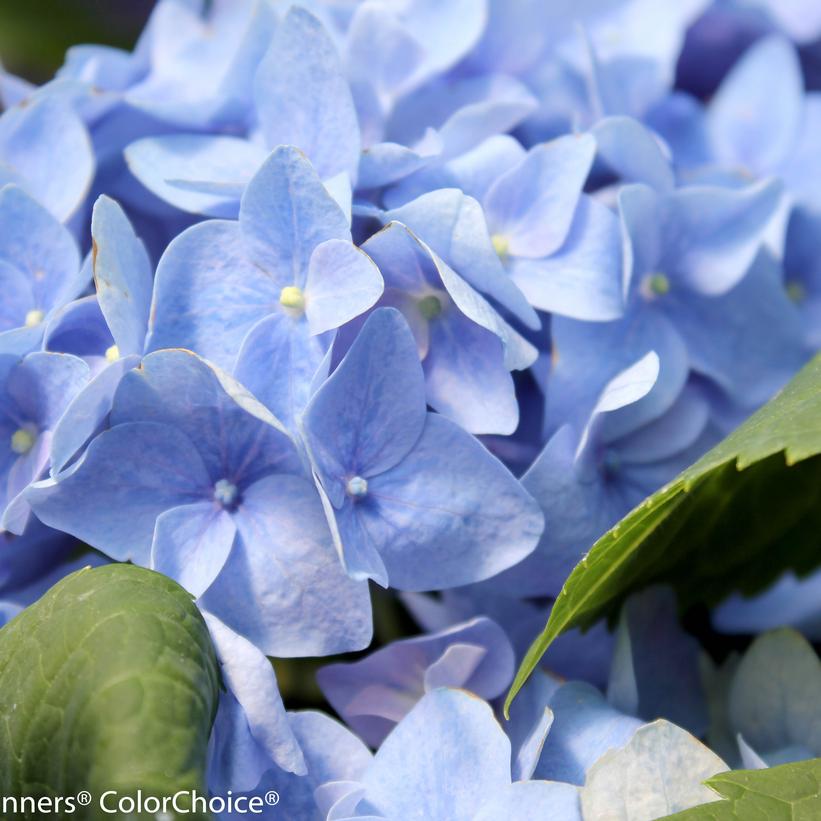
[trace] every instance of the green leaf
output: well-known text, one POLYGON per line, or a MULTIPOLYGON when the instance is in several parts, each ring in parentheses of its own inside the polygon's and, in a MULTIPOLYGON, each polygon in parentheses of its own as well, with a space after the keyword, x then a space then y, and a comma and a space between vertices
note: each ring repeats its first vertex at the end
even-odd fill
POLYGON ((663 582, 675 586, 683 607, 698 602, 715 604, 736 589, 748 595, 761 590, 790 568, 803 575, 818 565, 817 535, 821 525, 821 356, 817 357, 778 395, 705 456, 632 511, 598 541, 569 576, 552 609, 548 623, 527 652, 508 695, 504 714, 552 641, 567 629, 588 627, 604 616, 614 613, 627 594, 652 583, 663 582))
POLYGON ((761 770, 733 771, 713 776, 704 783, 725 799, 698 806, 666 817, 665 821, 730 821, 816 821, 821 817, 821 759, 813 759, 761 770))
MULTIPOLYGON (((75 818, 100 818, 99 795, 110 789, 122 795, 170 796, 181 790, 196 790, 205 795, 206 751, 220 688, 217 662, 208 630, 190 595, 168 577, 129 564, 113 564, 70 574, 0 631, 0 796, 73 796, 85 789, 93 795, 92 805, 73 814, 75 818)), ((186 819, 207 817, 191 813, 186 819)))

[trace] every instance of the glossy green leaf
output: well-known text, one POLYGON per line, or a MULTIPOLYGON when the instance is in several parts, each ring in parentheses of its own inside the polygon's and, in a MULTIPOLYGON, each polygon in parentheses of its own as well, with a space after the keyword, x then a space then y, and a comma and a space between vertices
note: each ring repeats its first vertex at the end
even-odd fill
POLYGON ((602 617, 614 613, 626 595, 649 584, 661 582, 675 586, 683 606, 700 601, 712 605, 736 590, 749 594, 761 590, 788 569, 804 574, 821 563, 816 537, 821 527, 821 358, 817 357, 778 395, 705 456, 640 505, 600 539, 570 575, 554 605, 546 627, 528 650, 508 695, 505 711, 552 641, 563 632, 574 627, 588 627, 602 617))
POLYGON ((665 821, 750 821, 817 821, 821 816, 821 759, 813 759, 761 770, 733 771, 716 775, 704 782, 724 799, 695 807, 666 817, 665 821))
MULTIPOLYGON (((61 581, 0 631, 0 796, 75 796, 84 789, 94 797, 89 808, 78 807, 72 818, 100 818, 99 795, 110 789, 122 795, 134 795, 139 788, 146 795, 161 797, 195 789, 205 794, 206 750, 219 692, 218 666, 208 630, 190 595, 168 577, 126 563, 79 570, 61 581)), ((192 819, 205 817, 192 813, 183 817, 192 819)))

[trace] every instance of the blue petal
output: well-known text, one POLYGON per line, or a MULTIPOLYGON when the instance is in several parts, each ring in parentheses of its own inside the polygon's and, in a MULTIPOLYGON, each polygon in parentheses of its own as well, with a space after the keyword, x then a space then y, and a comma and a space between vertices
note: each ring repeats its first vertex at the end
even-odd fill
POLYGON ((188 437, 171 426, 150 422, 118 425, 92 441, 83 459, 56 480, 44 480, 28 490, 27 496, 37 516, 46 524, 69 533, 121 561, 131 559, 143 565, 148 565, 156 518, 165 510, 210 497, 211 481, 201 457, 188 437))
POLYGON ((488 578, 516 563, 533 551, 544 526, 543 517, 537 505, 514 478, 480 443, 453 423, 435 414, 429 414, 422 435, 411 451, 399 464, 369 480, 369 496, 358 505, 365 526, 379 548, 393 587, 406 590, 427 590, 454 587, 488 578), (441 471, 442 454, 447 454, 448 471, 441 471))
POLYGON ((485 211, 492 232, 501 234, 508 243, 509 253, 514 256, 534 259, 546 256, 554 252, 565 242, 579 198, 593 162, 596 146, 594 139, 588 135, 562 137, 531 149, 520 164, 500 177, 489 189, 484 200, 485 211))
POLYGON ((87 130, 77 115, 66 102, 52 97, 41 98, 9 109, 0 118, 0 162, 23 188, 45 206, 60 222, 65 222, 80 206, 91 184, 95 168, 94 154, 87 130))
POLYGON ((610 706, 595 688, 582 682, 571 682, 560 687, 550 699, 549 705, 554 714, 554 722, 546 742, 534 777, 580 784, 584 784, 587 771, 603 754, 626 743, 641 725, 639 720, 622 714, 610 706))
POLYGON ((274 150, 247 186, 240 205, 240 230, 248 259, 263 271, 279 289, 286 286, 304 287, 310 257, 317 245, 329 239, 351 240, 346 216, 324 187, 316 172, 303 154, 294 147, 281 146, 274 150))
POLYGON ((552 817, 564 821, 582 821, 579 799, 579 790, 575 786, 558 782, 540 781, 525 781, 513 784, 494 795, 489 796, 486 802, 474 817, 475 821, 497 821, 504 818, 515 818, 519 821, 543 821, 547 807, 552 817))
POLYGON ((171 242, 159 262, 155 286, 153 317, 146 350, 157 350, 162 348, 183 347, 193 350, 226 369, 231 369, 247 332, 261 319, 269 314, 278 301, 282 284, 250 261, 244 253, 240 229, 236 223, 224 221, 208 221, 189 228, 171 242))
POLYGON ((511 277, 533 306, 541 310, 588 321, 605 321, 618 318, 623 312, 621 253, 621 237, 618 220, 609 209, 591 198, 582 196, 565 242, 553 256, 540 259, 513 259, 510 264, 511 277))
POLYGON ((224 478, 241 488, 272 472, 301 473, 302 465, 292 441, 275 417, 231 377, 188 351, 171 350, 152 353, 144 359, 141 368, 125 375, 116 394, 110 424, 151 421, 173 426, 195 443, 214 483, 224 478))
POLYGON ((424 692, 443 686, 464 688, 488 700, 501 694, 512 679, 514 667, 514 654, 506 635, 496 623, 487 618, 478 618, 433 634, 397 641, 356 662, 327 665, 318 671, 317 680, 324 694, 338 713, 370 746, 378 747, 392 727, 405 716, 424 692))
POLYGON ((86 272, 81 269, 78 249, 69 232, 44 208, 16 186, 8 186, 0 190, 0 219, 3 229, 0 239, 0 260, 14 266, 30 279, 34 295, 34 305, 45 314, 79 296, 88 283, 86 272))
POLYGON ((291 7, 278 27, 271 44, 255 75, 255 98, 262 131, 268 146, 293 145, 304 151, 322 178, 330 178, 343 171, 355 180, 360 151, 360 133, 351 92, 343 73, 340 59, 333 42, 319 21, 302 7, 291 7))
POLYGON ((457 690, 440 689, 427 694, 386 739, 375 756, 373 763, 361 780, 366 790, 364 802, 367 809, 389 818, 474 818, 488 797, 510 786, 510 745, 489 706, 481 700, 457 690))
POLYGON ((307 480, 294 476, 267 476, 245 490, 235 517, 240 537, 219 576, 202 598, 202 606, 234 630, 249 639, 267 655, 281 657, 326 655, 362 649, 370 642, 372 633, 370 597, 366 583, 349 580, 341 566, 314 487, 307 480))
POLYGON ((803 83, 801 66, 794 46, 785 38, 774 35, 758 41, 745 53, 725 78, 708 108, 708 128, 717 157, 723 164, 739 166, 757 174, 770 172, 786 159, 796 141, 801 122, 803 105, 803 83))
POLYGON ((641 123, 629 117, 617 116, 606 118, 598 122, 592 130, 597 145, 599 158, 625 182, 642 182, 661 192, 671 191, 675 185, 675 179, 669 158, 666 154, 658 138, 641 123))
POLYGON ((407 226, 449 266, 477 289, 509 310, 530 328, 538 328, 540 323, 533 309, 506 274, 492 245, 482 210, 478 202, 456 189, 443 189, 421 196, 400 208, 387 212, 385 220, 395 220, 407 226))
POLYGON ((234 543, 236 527, 231 516, 211 500, 205 500, 169 509, 157 516, 151 552, 151 567, 175 580, 195 597, 200 596, 211 584, 223 568, 234 543))
POLYGON ((265 159, 266 153, 262 148, 244 139, 227 136, 172 134, 161 136, 143 138, 127 146, 124 155, 130 171, 148 190, 175 207, 187 212, 215 217, 236 218, 239 212, 239 203, 244 188, 265 159))
POLYGON ((371 259, 350 242, 339 240, 328 240, 317 246, 311 255, 305 285, 305 315, 312 334, 317 334, 336 328, 362 314, 374 305, 381 295, 384 287, 380 272, 371 259))
POLYGON ((71 401, 66 408, 65 412, 54 427, 51 448, 51 470, 53 477, 61 472, 87 441, 93 436, 101 431, 111 409, 116 390, 124 374, 139 364, 139 357, 131 356, 112 363, 97 374, 71 401))
POLYGON ((519 411, 512 377, 505 365, 503 347, 499 338, 452 308, 429 324, 429 349, 423 363, 427 400, 431 407, 453 420, 466 430, 475 433, 513 434, 519 423, 519 411))
POLYGON ((99 303, 121 355, 143 354, 153 286, 153 276, 148 254, 119 205, 108 197, 102 196, 95 203, 92 218, 93 268, 99 303))
MULTIPOLYGON (((303 755, 289 722, 280 696, 273 667, 263 653, 243 637, 235 633, 212 614, 205 612, 204 616, 213 640, 220 663, 223 683, 242 708, 251 737, 269 757, 271 763, 298 775, 305 775, 307 768, 303 755)), ((253 783, 238 785, 238 789, 250 789, 257 785, 253 783)))
POLYGON ((311 396, 313 382, 324 360, 328 342, 325 336, 311 336, 309 325, 279 312, 263 318, 249 331, 240 350, 233 372, 236 378, 244 385, 291 431, 297 430, 299 419, 311 396))
POLYGON ((701 678, 699 643, 680 628, 675 595, 671 589, 654 587, 629 597, 622 610, 607 697, 611 704, 625 712, 650 720, 663 716, 700 737, 708 730, 707 704, 701 678))
POLYGON ((426 415, 423 375, 419 364, 414 340, 401 314, 394 309, 380 309, 370 316, 340 365, 318 391, 305 413, 304 429, 315 467, 333 504, 339 508, 344 497, 344 484, 351 477, 357 475, 368 478, 392 468, 409 452, 421 434, 426 415))

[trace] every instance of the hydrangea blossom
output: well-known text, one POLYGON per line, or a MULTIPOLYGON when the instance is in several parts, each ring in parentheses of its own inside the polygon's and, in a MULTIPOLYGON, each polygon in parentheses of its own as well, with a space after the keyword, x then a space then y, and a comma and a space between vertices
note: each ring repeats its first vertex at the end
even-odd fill
POLYGON ((708 660, 698 640, 793 625, 811 639, 821 636, 820 575, 788 575, 753 599, 734 597, 708 614, 690 614, 684 630, 672 591, 652 587, 625 600, 618 618, 560 636, 514 704, 510 722, 497 721, 498 700, 577 561, 604 532, 774 394, 819 345, 819 319, 819 12, 806 0, 579 0, 573 3, 415 0, 278 4, 270 0, 159 0, 133 51, 86 44, 71 48, 55 78, 39 87, 4 72, 0 130, 0 437, 4 437, 0 537, 0 625, 81 562, 133 561, 172 576, 194 596, 211 633, 224 682, 210 742, 207 786, 214 794, 279 792, 282 804, 266 816, 322 821, 352 819, 654 818, 714 799, 702 780, 731 766, 760 767, 821 755, 817 702, 821 661, 798 632, 770 631, 721 663, 708 660), (375 630, 384 645, 393 621, 373 625, 369 580, 404 627, 403 606, 423 631, 321 668, 317 683, 350 729, 318 711, 294 711, 287 660, 366 650, 375 630), (78 555, 79 538, 98 552, 78 555))

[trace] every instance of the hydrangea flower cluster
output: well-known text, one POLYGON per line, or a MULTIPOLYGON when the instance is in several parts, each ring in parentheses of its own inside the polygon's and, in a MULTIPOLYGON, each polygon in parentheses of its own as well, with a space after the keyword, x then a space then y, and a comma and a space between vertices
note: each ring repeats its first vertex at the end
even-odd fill
MULTIPOLYGON (((224 686, 211 740, 208 787, 216 794, 279 791, 288 819, 350 819, 651 819, 714 799, 702 780, 732 767, 760 767, 821 755, 821 663, 798 631, 765 632, 743 656, 716 667, 679 623, 670 591, 652 588, 627 600, 617 626, 567 634, 552 647, 504 722, 498 708, 517 664, 572 568, 600 535, 742 421, 790 379, 821 342, 821 79, 810 68, 821 42, 819 4, 797 0, 582 0, 571 4, 499 0, 303 0, 159 0, 133 52, 88 44, 71 48, 55 78, 39 88, 5 73, 0 131, 0 472, 0 624, 81 564, 126 560, 167 574, 194 595, 217 648, 224 686), (342 722, 318 711, 286 711, 270 660, 332 656, 369 648, 374 633, 371 586, 385 587, 418 623, 421 634, 322 667, 317 682, 342 722), (78 539, 95 550, 78 558, 78 539)), ((788 624, 816 639, 819 634, 818 579, 785 578, 759 601, 730 600, 713 615, 718 631, 752 633, 788 624)))

